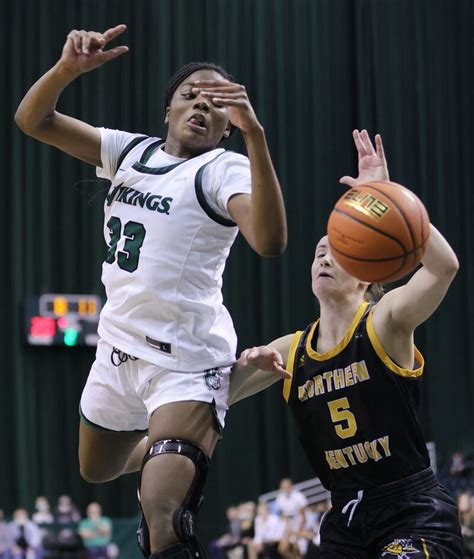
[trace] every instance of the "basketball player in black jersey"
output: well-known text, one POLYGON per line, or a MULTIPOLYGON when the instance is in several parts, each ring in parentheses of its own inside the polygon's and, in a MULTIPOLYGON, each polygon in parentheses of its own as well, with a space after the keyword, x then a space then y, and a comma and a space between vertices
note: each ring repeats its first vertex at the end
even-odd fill
MULTIPOLYGON (((312 270, 312 287, 320 305, 320 318, 303 331, 280 338, 271 344, 244 351, 234 371, 231 386, 231 401, 235 402, 265 388, 280 377, 284 378, 283 394, 295 418, 299 436, 308 459, 325 488, 331 491, 332 507, 321 524, 321 558, 432 558, 461 558, 461 536, 456 505, 434 477, 417 417, 424 361, 413 340, 414 330, 432 314, 441 302, 458 269, 458 261, 452 249, 440 233, 430 224, 430 235, 421 267, 406 284, 387 293, 376 302, 373 298, 374 287, 347 274, 332 257, 327 238, 323 237, 317 245, 312 270)), ((359 179, 344 177, 341 181, 351 186, 370 180, 389 180, 381 138, 377 136, 375 150, 366 131, 354 131, 354 137, 359 157, 359 179)))

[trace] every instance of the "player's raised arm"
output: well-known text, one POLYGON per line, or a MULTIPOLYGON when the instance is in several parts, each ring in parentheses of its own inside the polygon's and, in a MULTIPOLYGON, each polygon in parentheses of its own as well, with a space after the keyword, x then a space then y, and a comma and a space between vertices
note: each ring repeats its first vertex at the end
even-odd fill
POLYGON ((374 311, 374 326, 380 338, 387 338, 397 331, 411 335, 415 328, 429 318, 442 301, 459 268, 459 262, 453 250, 446 240, 434 226, 430 223, 430 234, 422 261, 422 266, 405 285, 388 292, 377 305, 374 311))
POLYGON ((287 335, 272 342, 267 346, 262 346, 250 348, 243 351, 239 359, 235 364, 232 371, 229 396, 229 406, 241 400, 257 393, 263 390, 281 379, 290 378, 292 374, 285 369, 291 342, 293 335, 287 335))
POLYGON ((251 171, 252 193, 235 195, 229 200, 228 207, 229 212, 247 241, 257 253, 263 256, 278 256, 285 250, 287 242, 287 227, 284 203, 279 182, 270 155, 263 127, 259 122, 243 85, 227 81, 196 81, 193 91, 200 94, 217 105, 228 108, 230 122, 241 130, 247 149, 251 171))
POLYGON ((27 134, 43 142, 54 146, 74 157, 96 166, 101 166, 100 147, 100 133, 96 128, 77 119, 62 114, 55 110, 59 96, 65 87, 82 74, 92 70, 128 51, 128 47, 120 46, 104 51, 107 44, 125 31, 126 25, 119 25, 102 33, 90 31, 80 31, 74 30, 69 33, 59 61, 30 88, 19 106, 15 115, 15 120, 20 129, 27 134))

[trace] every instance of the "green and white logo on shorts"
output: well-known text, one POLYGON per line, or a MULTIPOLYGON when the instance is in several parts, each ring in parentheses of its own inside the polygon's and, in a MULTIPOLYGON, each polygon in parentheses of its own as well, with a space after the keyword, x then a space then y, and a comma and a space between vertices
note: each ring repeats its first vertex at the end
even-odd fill
POLYGON ((219 368, 208 369, 208 370, 204 371, 204 380, 206 385, 209 390, 217 390, 221 387, 222 373, 219 368))

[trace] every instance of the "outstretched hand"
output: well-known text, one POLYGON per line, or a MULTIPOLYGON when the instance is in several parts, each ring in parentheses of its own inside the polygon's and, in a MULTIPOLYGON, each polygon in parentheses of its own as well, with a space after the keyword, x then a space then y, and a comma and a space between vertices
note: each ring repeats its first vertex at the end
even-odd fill
POLYGON ((281 354, 276 350, 267 346, 260 346, 247 349, 242 352, 239 359, 239 364, 244 365, 242 366, 249 365, 261 370, 271 372, 283 379, 288 379, 292 377, 292 374, 283 367, 284 363, 281 354))
POLYGON ((381 180, 389 181, 389 174, 382 141, 381 137, 378 133, 375 137, 375 150, 369 136, 367 130, 358 131, 354 129, 353 134, 354 141, 358 154, 358 166, 359 174, 357 178, 346 176, 342 177, 339 182, 352 188, 360 184, 372 181, 381 180))
POLYGON ((107 44, 123 33, 126 29, 126 25, 122 24, 109 29, 102 33, 91 31, 77 30, 73 30, 68 34, 66 42, 63 48, 62 55, 60 61, 72 70, 81 73, 88 72, 125 53, 129 50, 127 46, 120 46, 107 50, 103 50, 107 44))
POLYGON ((224 107, 228 107, 229 120, 233 125, 241 130, 244 134, 249 133, 254 129, 260 127, 257 117, 248 97, 245 86, 226 80, 208 80, 194 82, 193 94, 200 94, 208 99, 217 106, 224 107))

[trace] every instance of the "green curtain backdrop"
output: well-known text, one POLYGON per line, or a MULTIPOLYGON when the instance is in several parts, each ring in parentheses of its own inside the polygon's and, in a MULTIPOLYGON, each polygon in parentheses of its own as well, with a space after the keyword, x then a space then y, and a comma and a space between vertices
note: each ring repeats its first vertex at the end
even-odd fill
MULTIPOLYGON (((102 205, 106 186, 95 178, 94 169, 22 135, 12 122, 15 110, 28 87, 58 59, 68 30, 75 28, 101 30, 122 22, 129 26, 122 40, 131 47, 128 55, 80 78, 62 95, 58 109, 95 125, 159 135, 164 134, 162 96, 168 78, 180 64, 193 60, 211 60, 225 66, 248 90, 267 136, 284 192, 289 220, 289 247, 282 258, 262 260, 239 238, 230 258, 225 277, 224 294, 240 337, 240 348, 265 342, 306 325, 317 312, 311 291, 310 270, 315 243, 324 232, 330 209, 342 191, 337 178, 357 171, 351 131, 358 126, 383 134, 392 179, 411 187, 426 204, 432 220, 451 242, 461 261, 461 270, 441 308, 417 334, 417 343, 428 360, 422 418, 426 437, 435 441, 442 461, 454 450, 474 451, 474 356, 471 341, 474 335, 473 140, 473 41, 474 3, 470 0, 76 0, 8 0, 3 3, 0 42, 2 57, 0 103, 2 114, 0 164, 4 175, 0 211, 1 242, 0 401, 0 505, 9 515, 16 506, 30 506, 39 493, 55 501, 60 493, 69 493, 82 508, 93 498, 102 502, 108 516, 135 515, 135 476, 95 487, 80 480, 77 459, 78 400, 95 352, 89 349, 27 348, 22 331, 22 302, 26 295, 48 292, 101 294, 100 269, 105 249, 102 233, 102 205)), ((203 537, 218 535, 224 525, 224 507, 273 489, 284 474, 300 480, 312 475, 301 452, 277 386, 231 409, 225 436, 216 452, 201 518, 203 537)), ((230 147, 241 151, 243 143, 236 137, 230 147)))

